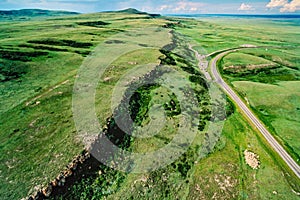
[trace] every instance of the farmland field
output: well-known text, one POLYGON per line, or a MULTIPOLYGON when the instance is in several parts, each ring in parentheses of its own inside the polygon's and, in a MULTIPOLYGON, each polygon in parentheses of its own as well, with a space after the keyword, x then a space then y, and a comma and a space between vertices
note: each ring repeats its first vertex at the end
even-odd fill
MULTIPOLYGON (((267 46, 259 49, 244 49, 226 55, 219 63, 219 68, 223 76, 245 100, 281 143, 295 159, 299 159, 299 113, 300 105, 299 76, 299 27, 290 22, 266 19, 230 19, 164 17, 140 12, 131 9, 120 12, 108 12, 89 14, 65 13, 41 14, 44 16, 20 17, 1 17, 0 24, 0 175, 1 180, 0 193, 1 199, 20 199, 35 194, 60 175, 76 156, 80 155, 86 146, 81 136, 85 134, 84 130, 78 130, 78 124, 93 121, 88 118, 76 122, 74 107, 79 105, 89 109, 86 99, 92 99, 95 117, 102 128, 96 135, 103 131, 116 146, 129 152, 141 153, 154 152, 172 142, 178 132, 183 128, 180 146, 187 150, 171 162, 156 170, 137 173, 119 171, 94 160, 87 164, 87 172, 71 172, 80 178, 67 183, 48 196, 52 199, 299 199, 299 183, 264 139, 242 116, 235 104, 225 97, 215 100, 210 90, 215 86, 207 82, 198 67, 197 59, 190 46, 203 55, 229 48, 235 48, 245 44, 267 46), (117 123, 124 119, 117 114, 128 112, 137 128, 129 126, 130 136, 117 123), (259 155, 259 166, 256 170, 249 166, 244 155, 245 149, 259 155), (91 96, 84 96, 89 87, 94 87, 95 91, 91 96), (186 115, 192 116, 190 126, 186 126, 186 115), (215 123, 223 129, 209 129, 215 123), (153 137, 134 137, 147 133, 153 137), (136 87, 131 98, 126 96, 136 87), (193 132, 195 137, 188 143, 193 132), (86 77, 89 83, 81 82, 86 77)), ((141 169, 143 165, 162 166, 167 156, 162 159, 154 158, 137 164, 141 169)))

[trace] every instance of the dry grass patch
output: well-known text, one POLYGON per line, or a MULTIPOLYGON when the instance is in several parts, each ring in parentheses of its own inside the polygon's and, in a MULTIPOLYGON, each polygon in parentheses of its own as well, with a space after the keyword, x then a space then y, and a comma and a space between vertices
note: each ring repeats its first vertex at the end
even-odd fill
POLYGON ((248 165, 253 169, 258 169, 260 166, 259 156, 256 154, 247 150, 245 150, 244 153, 245 160, 248 165))

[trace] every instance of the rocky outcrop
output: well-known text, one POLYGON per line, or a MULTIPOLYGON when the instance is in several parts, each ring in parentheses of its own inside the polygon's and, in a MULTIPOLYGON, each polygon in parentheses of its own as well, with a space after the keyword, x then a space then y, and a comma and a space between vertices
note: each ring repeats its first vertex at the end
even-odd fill
MULTIPOLYGON (((32 195, 25 199, 32 200, 41 200, 43 199, 60 197, 67 193, 69 188, 71 188, 76 182, 81 180, 83 177, 87 177, 92 178, 101 175, 106 175, 102 174, 101 167, 103 164, 94 157, 92 155, 86 148, 80 155, 76 156, 56 178, 49 183, 42 189, 38 190, 32 195)), ((128 148, 130 144, 130 136, 117 126, 113 116, 107 120, 106 128, 103 129, 103 134, 107 136, 113 143, 121 148, 128 148)), ((153 82, 156 77, 158 77, 167 72, 165 69, 155 68, 155 69, 144 75, 140 77, 133 77, 134 81, 129 83, 131 88, 136 88, 135 84, 139 85, 140 82, 144 83, 153 82)), ((92 143, 90 150, 96 152, 101 152, 104 156, 109 153, 99 145, 101 140, 102 134, 99 134, 98 138, 95 139, 92 143)), ((126 101, 126 97, 130 96, 131 91, 127 89, 125 96, 117 109, 122 109, 122 106, 127 106, 126 101)), ((136 108, 131 108, 131 115, 134 120, 136 113, 136 108)), ((171 102, 172 106, 174 106, 176 102, 171 102)))
POLYGON ((83 177, 93 174, 94 174, 98 171, 99 171, 100 162, 93 157, 87 150, 83 150, 81 154, 77 156, 66 166, 65 170, 60 173, 55 179, 50 182, 47 186, 40 190, 35 192, 34 194, 26 198, 26 199, 31 200, 39 200, 46 199, 50 197, 54 197, 60 194, 64 194, 65 191, 72 185, 83 177))

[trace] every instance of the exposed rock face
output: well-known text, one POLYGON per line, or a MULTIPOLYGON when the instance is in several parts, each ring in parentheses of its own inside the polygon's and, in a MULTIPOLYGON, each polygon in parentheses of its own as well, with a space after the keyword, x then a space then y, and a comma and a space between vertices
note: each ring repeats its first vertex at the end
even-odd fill
POLYGON ((52 187, 53 187, 51 183, 46 187, 47 188, 42 189, 42 192, 45 197, 50 197, 50 196, 52 192, 52 187))
POLYGON ((52 181, 51 183, 55 188, 58 184, 57 179, 56 179, 52 181))
MULTIPOLYGON (((84 149, 81 154, 77 156, 67 165, 65 170, 60 173, 55 179, 48 184, 48 186, 42 189, 36 189, 36 192, 32 195, 26 198, 30 200, 41 200, 46 199, 50 197, 56 199, 56 197, 67 192, 69 187, 77 181, 79 181, 82 177, 93 176, 96 174, 100 175, 103 173, 100 169, 101 162, 93 157, 87 149, 84 149)), ((115 144, 122 143, 126 139, 125 136, 126 135, 119 127, 112 125, 115 121, 111 118, 109 118, 103 130, 103 133, 110 134, 113 136, 111 139, 115 144)), ((140 77, 133 77, 134 81, 151 81, 155 77, 159 76, 166 72, 157 70, 154 70, 140 77)), ((98 140, 102 137, 96 138, 93 137, 91 140, 91 146, 97 150, 99 142, 98 140)), ((172 105, 175 105, 175 102, 171 102, 172 105)))
POLYGON ((259 156, 254 153, 247 150, 245 150, 244 153, 245 159, 247 164, 253 169, 258 169, 260 166, 259 156))
POLYGON ((86 150, 84 150, 81 154, 77 156, 72 160, 70 164, 67 165, 65 170, 60 173, 54 180, 50 182, 47 186, 40 190, 35 192, 34 194, 26 198, 29 200, 39 200, 46 199, 50 197, 55 193, 59 193, 59 190, 63 190, 65 186, 69 183, 71 183, 79 177, 81 177, 81 171, 86 171, 86 169, 97 168, 95 167, 100 165, 92 158, 91 157, 90 153, 86 150))

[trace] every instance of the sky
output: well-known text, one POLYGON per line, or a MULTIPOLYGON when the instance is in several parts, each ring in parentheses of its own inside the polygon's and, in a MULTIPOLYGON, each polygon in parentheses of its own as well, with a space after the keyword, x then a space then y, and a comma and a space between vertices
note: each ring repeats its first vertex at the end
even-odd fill
POLYGON ((135 8, 139 10, 152 13, 169 14, 282 14, 290 13, 295 14, 300 14, 300 0, 222 0, 0 0, 0 10, 7 10, 29 8, 33 8, 57 10, 64 10, 75 11, 83 13, 99 12, 102 11, 119 10, 129 8, 135 8))

